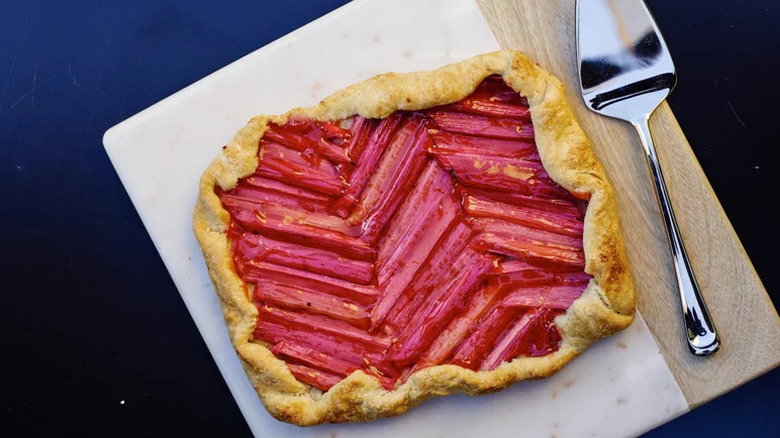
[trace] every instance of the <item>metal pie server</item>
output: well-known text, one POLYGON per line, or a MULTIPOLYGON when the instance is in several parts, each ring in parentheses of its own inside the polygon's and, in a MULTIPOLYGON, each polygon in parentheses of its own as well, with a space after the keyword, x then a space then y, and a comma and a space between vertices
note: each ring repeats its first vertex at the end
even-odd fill
POLYGON ((720 342, 701 293, 679 231, 650 132, 648 122, 650 115, 676 85, 676 71, 666 44, 651 14, 642 0, 576 0, 577 53, 581 92, 587 106, 598 113, 630 122, 636 129, 642 142, 652 176, 670 245, 684 317, 684 321, 689 348, 694 355, 706 356, 718 351, 720 342))

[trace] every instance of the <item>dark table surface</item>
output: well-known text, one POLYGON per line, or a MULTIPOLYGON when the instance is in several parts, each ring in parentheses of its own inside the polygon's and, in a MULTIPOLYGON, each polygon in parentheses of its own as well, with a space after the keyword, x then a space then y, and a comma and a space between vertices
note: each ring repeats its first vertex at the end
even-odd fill
MULTIPOLYGON (((155 0, 125 2, 77 0, 0 1, 0 203, 0 225, 3 363, 1 427, 5 436, 56 434, 143 436, 247 436, 251 434, 102 147, 101 135, 111 126, 244 55, 345 3, 341 1, 198 2, 155 0)), ((674 56, 680 83, 670 99, 672 108, 775 304, 779 301, 780 272, 774 267, 780 232, 773 204, 778 201, 777 147, 780 143, 780 80, 780 3, 773 1, 654 1, 649 2, 674 56)), ((777 436, 780 425, 775 396, 780 388, 780 371, 776 370, 648 434, 657 437, 695 433, 700 436, 777 436)))

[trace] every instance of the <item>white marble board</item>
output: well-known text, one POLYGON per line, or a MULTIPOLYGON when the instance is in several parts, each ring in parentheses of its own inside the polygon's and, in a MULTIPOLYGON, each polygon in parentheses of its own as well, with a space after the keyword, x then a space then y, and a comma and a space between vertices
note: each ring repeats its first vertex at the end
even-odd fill
POLYGON ((257 437, 445 436, 450 437, 509 434, 530 437, 635 436, 687 411, 688 406, 641 315, 629 329, 594 346, 553 377, 540 381, 523 382, 499 393, 482 397, 450 396, 429 401, 399 417, 361 424, 333 425, 301 428, 275 421, 264 409, 247 379, 232 348, 204 262, 190 225, 200 174, 235 132, 257 113, 281 113, 293 107, 311 105, 339 88, 382 72, 426 70, 500 48, 472 0, 357 0, 234 62, 110 129, 104 136, 104 144, 112 162, 244 416, 257 437))

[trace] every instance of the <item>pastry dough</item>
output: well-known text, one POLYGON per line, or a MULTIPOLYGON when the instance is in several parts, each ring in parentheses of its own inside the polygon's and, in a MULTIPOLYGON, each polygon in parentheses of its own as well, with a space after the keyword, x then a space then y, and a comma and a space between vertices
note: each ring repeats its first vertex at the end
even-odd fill
POLYGON ((218 294, 232 341, 249 378, 269 412, 279 420, 305 426, 329 422, 353 422, 400 414, 431 397, 455 393, 478 395, 500 390, 520 380, 546 377, 554 373, 595 341, 627 327, 632 321, 635 308, 634 288, 624 251, 613 191, 585 136, 567 105, 562 83, 518 52, 508 50, 480 55, 433 71, 404 74, 390 73, 377 76, 334 93, 313 107, 295 109, 283 115, 255 117, 237 133, 203 175, 194 216, 194 229, 218 294), (437 365, 417 370, 389 391, 374 377, 361 370, 355 371, 325 392, 297 380, 281 359, 277 358, 265 344, 254 339, 258 310, 252 299, 251 291, 236 273, 228 233, 231 219, 214 190, 234 189, 240 179, 252 174, 258 166, 259 142, 270 123, 283 124, 293 117, 324 121, 344 120, 356 115, 368 118, 385 118, 399 110, 414 111, 457 102, 466 98, 486 77, 500 74, 509 86, 526 98, 530 108, 536 145, 544 168, 552 179, 577 197, 588 201, 584 222, 583 245, 586 272, 593 276, 581 296, 555 322, 562 339, 558 350, 540 357, 519 357, 492 370, 475 371, 456 365, 437 365))

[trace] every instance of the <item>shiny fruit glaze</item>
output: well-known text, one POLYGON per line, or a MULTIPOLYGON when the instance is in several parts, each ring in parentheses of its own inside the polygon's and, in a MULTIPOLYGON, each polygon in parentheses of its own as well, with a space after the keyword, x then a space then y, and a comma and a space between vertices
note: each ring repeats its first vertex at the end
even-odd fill
POLYGON ((539 159, 527 101, 497 77, 488 77, 463 101, 422 111, 396 113, 381 121, 357 117, 336 123, 292 120, 283 125, 271 124, 259 143, 259 164, 254 174, 240 180, 233 190, 216 192, 232 218, 228 234, 236 271, 245 282, 259 311, 254 337, 285 362, 295 378, 325 391, 357 369, 376 377, 385 388, 391 389, 415 371, 431 365, 454 364, 474 370, 489 370, 518 356, 543 356, 558 349, 561 339, 554 322, 581 294, 591 277, 586 273, 582 242, 584 201, 578 200, 549 178, 539 159))

